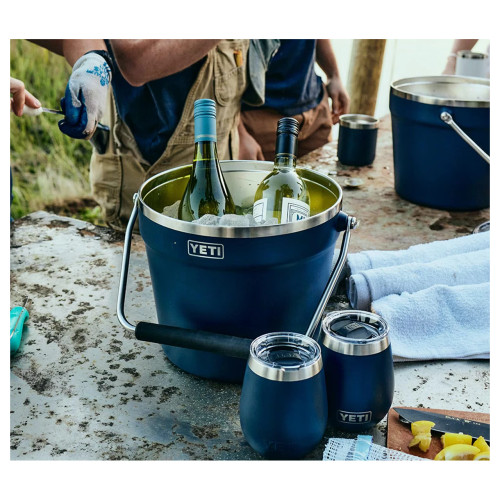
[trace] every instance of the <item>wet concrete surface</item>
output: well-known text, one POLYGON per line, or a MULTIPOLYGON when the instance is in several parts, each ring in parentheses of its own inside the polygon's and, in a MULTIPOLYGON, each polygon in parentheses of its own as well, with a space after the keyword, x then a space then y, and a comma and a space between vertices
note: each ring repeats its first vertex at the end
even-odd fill
MULTIPOLYGON (((11 238, 11 307, 22 304, 27 296, 31 299, 28 309, 30 314, 18 353, 11 360, 11 459, 16 460, 236 460, 256 460, 260 458, 246 442, 240 428, 238 410, 241 386, 206 380, 185 373, 168 361, 159 345, 138 341, 118 323, 115 312, 123 245, 122 236, 114 231, 73 219, 37 212, 13 222, 11 238)), ((489 211, 458 215, 420 207, 398 199, 388 181, 392 174, 385 169, 387 158, 387 134, 381 133, 375 165, 364 172, 356 172, 356 176, 368 176, 363 188, 346 191, 344 210, 360 218, 362 223, 353 234, 351 250, 405 248, 412 244, 462 235, 489 218, 489 211)), ((395 363, 396 384, 394 405, 489 412, 489 361, 440 361, 395 363)), ((143 241, 135 235, 132 247, 126 306, 128 319, 134 324, 140 320, 156 322, 156 315, 149 271, 143 241)), ((313 168, 324 169, 323 159, 334 153, 332 143, 305 158, 313 168)), ((328 427, 322 442, 306 459, 320 459, 329 436, 356 437, 328 427)), ((349 308, 343 291, 341 287, 328 305, 328 310, 349 308)), ((384 420, 372 432, 375 442, 385 445, 386 425, 384 420)), ((335 169, 340 180, 342 171, 330 162, 330 170, 335 169)))

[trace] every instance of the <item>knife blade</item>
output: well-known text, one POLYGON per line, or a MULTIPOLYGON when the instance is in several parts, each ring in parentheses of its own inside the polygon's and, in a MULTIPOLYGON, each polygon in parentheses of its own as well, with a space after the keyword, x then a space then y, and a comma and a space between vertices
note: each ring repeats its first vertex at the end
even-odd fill
POLYGON ((397 407, 392 408, 398 413, 401 421, 408 423, 415 422, 421 420, 426 420, 434 422, 435 426, 431 430, 432 432, 443 433, 449 432, 456 433, 463 433, 471 436, 476 439, 482 436, 488 443, 490 440, 490 425, 485 423, 468 419, 464 419, 434 412, 403 408, 397 407))
POLYGON ((64 115, 64 112, 62 110, 58 110, 42 107, 43 112, 48 113, 55 114, 64 115))

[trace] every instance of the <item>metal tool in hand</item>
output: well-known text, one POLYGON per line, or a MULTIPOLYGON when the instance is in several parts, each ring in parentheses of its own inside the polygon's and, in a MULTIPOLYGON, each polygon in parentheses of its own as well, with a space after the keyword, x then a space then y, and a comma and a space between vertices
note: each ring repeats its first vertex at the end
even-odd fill
MULTIPOLYGON (((96 149, 99 154, 104 154, 109 140, 110 127, 106 126, 98 122, 96 128, 92 136, 89 140, 96 149)), ((65 116, 65 114, 62 110, 58 110, 44 107, 34 108, 25 105, 23 109, 23 115, 30 116, 38 116, 43 113, 47 113, 52 114, 65 116)))
POLYGON ((26 308, 29 301, 27 297, 22 307, 17 306, 11 309, 10 314, 10 347, 11 355, 16 353, 19 348, 22 336, 23 329, 25 321, 29 318, 29 314, 26 308))

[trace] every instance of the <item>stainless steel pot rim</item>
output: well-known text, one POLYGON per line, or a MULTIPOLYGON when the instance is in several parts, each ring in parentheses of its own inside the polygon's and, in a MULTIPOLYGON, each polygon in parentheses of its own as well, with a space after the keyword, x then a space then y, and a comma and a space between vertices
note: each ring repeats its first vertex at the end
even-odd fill
MULTIPOLYGON (((165 174, 165 172, 160 172, 143 183, 139 189, 138 197, 139 201, 139 208, 143 215, 152 221, 164 227, 188 234, 207 237, 220 238, 249 238, 270 237, 294 233, 306 230, 320 225, 334 218, 341 210, 343 194, 340 185, 334 180, 320 173, 311 170, 314 175, 322 177, 333 183, 338 190, 339 196, 336 202, 326 210, 320 213, 296 222, 267 226, 245 227, 221 226, 206 226, 171 218, 158 212, 147 205, 143 198, 143 188, 149 183, 165 174)), ((255 164, 255 161, 247 160, 222 160, 221 165, 228 163, 249 164, 255 164)), ((271 165, 273 162, 259 162, 271 165)))
POLYGON ((401 98, 426 104, 472 108, 490 108, 490 99, 476 98, 478 99, 456 99, 448 97, 440 97, 427 94, 421 91, 412 91, 410 86, 419 85, 430 86, 438 84, 453 86, 456 85, 466 85, 471 84, 490 88, 490 80, 486 78, 470 77, 451 75, 441 75, 437 76, 427 76, 407 78, 394 81, 391 85, 391 94, 401 98))
POLYGON ((340 116, 340 125, 347 128, 354 129, 375 129, 379 127, 379 120, 371 115, 361 114, 345 114, 340 116))
POLYGON ((487 59, 489 56, 485 53, 475 52, 468 50, 461 50, 457 52, 457 57, 459 57, 467 59, 487 59))
POLYGON ((248 368, 257 375, 272 381, 289 382, 304 380, 312 377, 319 373, 323 366, 320 346, 315 340, 302 334, 291 332, 271 332, 258 337, 251 343, 250 350, 250 356, 248 362, 248 368), (296 363, 292 364, 281 364, 275 361, 269 361, 266 356, 274 351, 278 351, 283 350, 288 352, 292 350, 302 353, 306 359, 302 359, 296 363))
POLYGON ((320 335, 320 343, 326 348, 330 350, 341 354, 358 356, 371 355, 376 354, 386 349, 390 344, 389 335, 389 328, 386 321, 377 314, 359 310, 348 310, 344 311, 333 312, 326 315, 322 322, 322 327, 320 335), (376 325, 379 334, 376 338, 370 339, 355 339, 342 336, 337 334, 331 327, 331 324, 343 319, 351 319, 355 321, 365 322, 373 326, 376 325))

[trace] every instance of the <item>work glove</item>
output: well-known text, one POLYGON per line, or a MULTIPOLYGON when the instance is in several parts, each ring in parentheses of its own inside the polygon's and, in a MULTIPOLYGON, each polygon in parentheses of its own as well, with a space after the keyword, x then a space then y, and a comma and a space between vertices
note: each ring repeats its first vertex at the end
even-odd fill
POLYGON ((112 74, 111 68, 105 58, 94 52, 89 52, 78 59, 75 63, 65 91, 65 95, 61 100, 61 108, 66 117, 58 123, 61 132, 71 137, 79 139, 90 139, 95 131, 97 124, 102 117, 105 108, 108 89, 111 82, 112 74))

